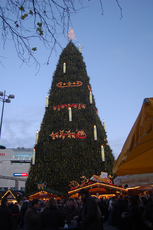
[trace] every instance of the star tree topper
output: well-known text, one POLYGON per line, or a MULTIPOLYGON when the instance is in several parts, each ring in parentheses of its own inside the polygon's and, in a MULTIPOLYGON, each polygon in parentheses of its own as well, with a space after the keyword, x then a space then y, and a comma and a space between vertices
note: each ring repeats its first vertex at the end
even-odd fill
POLYGON ((70 28, 70 31, 68 33, 67 38, 69 41, 75 39, 76 41, 76 38, 73 30, 70 28))

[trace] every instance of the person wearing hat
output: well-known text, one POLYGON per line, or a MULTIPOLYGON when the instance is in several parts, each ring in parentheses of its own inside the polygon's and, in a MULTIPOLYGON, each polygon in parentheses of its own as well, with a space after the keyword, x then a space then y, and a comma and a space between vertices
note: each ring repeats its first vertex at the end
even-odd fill
POLYGON ((90 195, 88 190, 84 189, 81 189, 79 193, 81 196, 81 200, 82 200, 84 205, 83 206, 82 215, 78 216, 75 216, 74 219, 80 221, 82 220, 82 229, 85 230, 99 230, 101 229, 101 225, 98 210, 98 206, 95 199, 90 195))

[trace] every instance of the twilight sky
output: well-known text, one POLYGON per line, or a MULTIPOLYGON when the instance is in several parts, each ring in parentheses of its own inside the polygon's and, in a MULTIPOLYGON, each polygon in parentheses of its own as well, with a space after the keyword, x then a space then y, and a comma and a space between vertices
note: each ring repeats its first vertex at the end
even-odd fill
MULTIPOLYGON (((76 38, 73 42, 77 47, 81 43, 81 50, 87 70, 100 119, 105 121, 108 142, 113 152, 115 158, 117 158, 130 131, 140 111, 144 98, 149 97, 153 97, 153 0, 129 0, 119 1, 123 11, 123 17, 120 21, 120 11, 115 0, 103 0, 104 15, 101 14, 100 3, 94 0, 87 1, 85 0, 84 5, 89 7, 82 10, 77 14, 72 16, 73 27, 76 38)), ((7 95, 14 93, 15 97, 10 104, 5 103, 2 131, 0 143, 8 148, 14 148, 18 147, 33 148, 35 143, 36 131, 40 129, 40 124, 43 118, 45 110, 46 97, 52 82, 52 77, 62 50, 57 47, 57 52, 52 54, 49 65, 43 64, 46 62, 48 52, 39 42, 35 45, 39 48, 35 55, 42 64, 39 73, 35 75, 36 71, 35 66, 22 65, 16 54, 15 48, 10 40, 6 42, 5 49, 0 45, 0 59, 4 66, 0 65, 0 91, 6 90, 7 95)), ((64 49, 69 41, 63 36, 59 38, 64 49)), ((2 103, 0 103, 0 114, 2 107, 2 103)))

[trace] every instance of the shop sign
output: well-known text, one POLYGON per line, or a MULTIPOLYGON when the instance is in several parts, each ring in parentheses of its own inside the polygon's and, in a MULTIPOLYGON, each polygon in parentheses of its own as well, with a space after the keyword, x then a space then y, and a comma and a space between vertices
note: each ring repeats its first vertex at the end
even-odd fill
POLYGON ((18 177, 24 177, 28 176, 28 173, 14 173, 13 176, 18 177))

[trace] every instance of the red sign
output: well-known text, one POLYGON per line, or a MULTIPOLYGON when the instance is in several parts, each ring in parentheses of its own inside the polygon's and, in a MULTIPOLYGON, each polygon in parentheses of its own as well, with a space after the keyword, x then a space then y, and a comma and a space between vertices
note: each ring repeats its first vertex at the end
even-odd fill
POLYGON ((22 173, 22 177, 27 176, 28 176, 28 173, 22 173))

